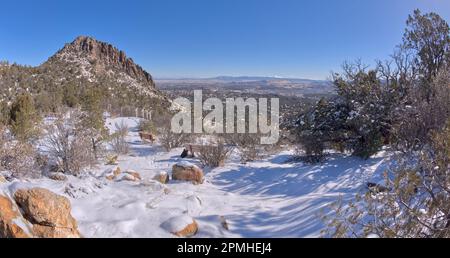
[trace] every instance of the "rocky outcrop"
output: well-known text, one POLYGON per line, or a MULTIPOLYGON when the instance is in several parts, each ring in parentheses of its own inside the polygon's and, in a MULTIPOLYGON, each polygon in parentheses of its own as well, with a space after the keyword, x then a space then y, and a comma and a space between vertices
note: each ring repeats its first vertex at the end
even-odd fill
POLYGON ((83 36, 79 36, 71 43, 66 45, 63 49, 58 52, 56 56, 64 56, 65 53, 73 53, 80 57, 87 58, 98 72, 103 72, 112 69, 123 72, 129 76, 148 85, 152 88, 156 87, 151 75, 133 61, 133 59, 127 57, 124 52, 107 43, 99 41, 91 37, 83 36))
POLYGON ((122 173, 121 169, 119 168, 121 167, 116 167, 112 169, 106 171, 105 176, 106 179, 110 181, 113 181, 117 179, 122 173))
POLYGON ((127 170, 119 176, 117 177, 116 178, 117 181, 126 181, 137 182, 142 180, 142 179, 139 173, 135 171, 131 170, 127 170))
POLYGON ((77 228, 77 222, 71 215, 71 206, 68 199, 43 188, 34 188, 30 189, 20 189, 15 192, 12 199, 6 196, 0 195, 0 237, 13 238, 39 237, 42 238, 79 238, 80 234, 77 228))
POLYGON ((27 238, 32 237, 29 227, 30 227, 26 221, 23 217, 15 203, 13 203, 7 196, 0 195, 0 238, 27 238))
POLYGON ((142 179, 141 175, 137 172, 133 170, 129 170, 125 171, 125 174, 132 176, 135 180, 133 181, 138 181, 142 180, 142 179))
POLYGON ((198 231, 198 225, 196 221, 192 218, 186 215, 184 215, 180 216, 174 217, 164 222, 161 226, 162 228, 171 233, 179 237, 190 237, 195 235, 198 231))
POLYGON ((70 201, 64 197, 56 194, 46 189, 40 188, 32 188, 34 189, 20 190, 16 191, 14 195, 14 199, 23 212, 23 216, 30 222, 33 224, 33 232, 35 236, 47 238, 73 238, 80 237, 80 233, 78 232, 76 220, 72 217, 70 201))
POLYGON ((65 174, 59 173, 50 173, 48 177, 53 180, 58 181, 66 181, 68 180, 67 176, 63 175, 65 174))
POLYGON ((120 181, 126 181, 135 182, 139 181, 139 179, 129 174, 124 174, 117 180, 120 181))
POLYGON ((123 172, 120 168, 121 167, 117 167, 109 170, 108 169, 104 175, 107 180, 112 181, 130 181, 134 182, 141 181, 142 179, 141 175, 137 172, 133 170, 127 170, 123 172))
POLYGON ((196 184, 202 184, 203 182, 203 172, 200 168, 193 164, 186 162, 181 162, 176 164, 175 164, 172 169, 172 179, 175 180, 190 181, 196 184))
POLYGON ((114 177, 118 177, 121 173, 121 171, 120 167, 116 167, 118 168, 115 168, 112 172, 114 176, 114 177))
POLYGON ((169 181, 169 177, 168 173, 164 172, 161 172, 159 173, 153 178, 154 180, 159 182, 163 184, 167 184, 169 181))
MULTIPOLYGON (((16 65, 0 65, 0 95, 7 99, 14 99, 23 89, 27 89, 31 92, 39 92, 43 90, 43 94, 50 90, 65 92, 69 89, 71 97, 80 98, 81 93, 87 89, 94 87, 100 89, 106 94, 105 98, 118 101, 126 106, 129 112, 137 107, 142 107, 147 110, 159 107, 163 110, 171 108, 171 101, 164 93, 157 89, 151 75, 131 59, 127 57, 124 51, 119 50, 110 44, 99 41, 91 37, 81 36, 67 44, 44 63, 35 67, 16 65)), ((52 103, 58 105, 62 103, 52 103)))

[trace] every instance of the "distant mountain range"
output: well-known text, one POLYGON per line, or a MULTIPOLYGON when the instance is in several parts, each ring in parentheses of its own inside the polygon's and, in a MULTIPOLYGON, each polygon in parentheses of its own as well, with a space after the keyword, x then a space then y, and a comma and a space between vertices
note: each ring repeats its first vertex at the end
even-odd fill
POLYGON ((286 80, 294 82, 322 82, 327 82, 324 80, 316 80, 308 79, 294 78, 282 77, 274 76, 270 77, 260 76, 220 76, 213 78, 215 79, 227 81, 275 81, 286 80))
POLYGON ((271 76, 217 76, 215 77, 208 77, 202 78, 190 77, 172 78, 168 77, 162 78, 154 77, 155 81, 222 81, 233 82, 254 81, 273 81, 288 80, 294 82, 322 82, 324 83, 329 81, 323 80, 318 80, 298 78, 285 77, 271 76))
POLYGON ((263 77, 261 76, 217 76, 219 77, 207 78, 176 78, 154 79, 159 89, 166 90, 182 89, 186 90, 191 89, 231 90, 236 91, 265 93, 286 95, 295 96, 302 96, 306 94, 333 94, 335 91, 332 83, 324 80, 315 80, 295 78, 263 77))

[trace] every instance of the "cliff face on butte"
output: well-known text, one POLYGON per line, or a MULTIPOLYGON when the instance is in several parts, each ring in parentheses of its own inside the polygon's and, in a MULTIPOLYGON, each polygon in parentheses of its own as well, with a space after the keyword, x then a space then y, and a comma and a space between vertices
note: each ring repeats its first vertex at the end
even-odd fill
POLYGON ((101 80, 109 84, 121 84, 122 86, 137 90, 137 94, 157 97, 163 95, 157 90, 151 75, 140 66, 135 63, 132 59, 126 56, 125 52, 120 50, 108 43, 99 41, 91 37, 81 36, 75 39, 72 43, 67 44, 46 62, 41 66, 56 69, 63 69, 67 75, 76 72, 77 76, 86 79, 90 82, 97 82, 101 80))
POLYGON ((132 59, 127 57, 124 51, 118 49, 112 45, 104 42, 99 41, 93 38, 84 36, 80 36, 55 54, 47 63, 51 63, 55 61, 64 61, 68 63, 79 63, 81 67, 87 70, 91 70, 95 73, 116 72, 120 74, 124 74, 139 82, 147 84, 147 87, 156 88, 151 75, 140 66, 136 64, 132 59))
POLYGON ((86 88, 93 87, 98 88, 103 92, 110 105, 118 107, 125 106, 150 109, 156 106, 166 109, 170 103, 165 95, 157 89, 151 75, 126 55, 124 51, 118 49, 112 45, 86 36, 81 36, 66 45, 42 64, 35 67, 12 64, 5 62, 0 62, 0 101, 8 102, 14 100, 18 93, 27 91, 34 95, 44 95, 49 99, 57 99, 57 97, 70 89, 78 93, 77 98, 86 88))

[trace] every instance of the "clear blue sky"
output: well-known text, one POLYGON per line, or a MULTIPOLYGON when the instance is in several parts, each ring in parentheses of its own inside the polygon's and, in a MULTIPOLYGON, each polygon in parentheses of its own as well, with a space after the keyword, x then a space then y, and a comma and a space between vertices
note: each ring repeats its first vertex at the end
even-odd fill
POLYGON ((252 75, 279 76, 324 79, 329 75, 331 70, 338 70, 342 61, 360 58, 368 63, 388 57, 396 44, 400 43, 407 16, 417 7, 424 11, 435 11, 450 22, 450 0, 444 0, 280 0, 149 0, 145 1, 129 0, 124 1, 108 0, 101 1, 89 0, 16 0, 2 2, 0 8, 0 59, 22 64, 37 65, 43 62, 65 44, 79 35, 90 35, 100 40, 109 42, 121 49, 156 77, 207 77, 219 75, 252 75))

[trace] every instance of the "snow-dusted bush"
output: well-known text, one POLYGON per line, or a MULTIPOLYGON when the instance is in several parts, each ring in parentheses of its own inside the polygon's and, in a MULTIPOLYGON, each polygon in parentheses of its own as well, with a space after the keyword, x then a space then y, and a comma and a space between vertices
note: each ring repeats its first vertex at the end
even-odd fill
POLYGON ((10 171, 12 176, 18 178, 31 177, 35 177, 40 174, 36 162, 36 151, 33 146, 28 143, 18 142, 11 142, 6 149, 6 154, 2 155, 1 159, 2 167, 6 170, 10 171))
POLYGON ((231 154, 232 148, 228 146, 225 145, 223 141, 218 141, 218 143, 217 144, 205 145, 201 146, 198 155, 199 160, 201 161, 202 165, 212 167, 219 167, 224 166, 226 160, 229 156, 231 154))
POLYGON ((161 144, 165 150, 169 151, 174 148, 181 147, 189 141, 189 137, 187 134, 179 133, 181 134, 176 133, 173 133, 169 127, 163 127, 165 128, 160 128, 158 136, 158 138, 161 144))
POLYGON ((95 163, 96 159, 92 149, 92 144, 89 135, 89 131, 85 131, 80 125, 80 113, 74 112, 67 118, 60 118, 53 124, 48 126, 47 131, 48 133, 45 142, 51 160, 56 163, 58 170, 64 173, 76 175, 79 175, 85 167, 89 166, 95 163))
POLYGON ((310 110, 301 115, 298 121, 296 131, 298 143, 304 147, 306 155, 312 157, 321 157, 324 148, 332 147, 344 151, 348 151, 357 156, 367 158, 377 153, 385 144, 389 144, 392 130, 392 112, 399 104, 398 96, 402 91, 395 89, 393 85, 385 85, 382 74, 376 69, 367 71, 365 66, 359 62, 353 64, 344 64, 342 74, 334 74, 333 80, 339 96, 328 99, 322 99, 310 110))
POLYGON ((36 151, 32 145, 26 142, 18 141, 9 136, 5 127, 3 125, 0 129, 0 165, 1 169, 9 171, 13 177, 20 178, 27 177, 31 177, 38 176, 40 172, 36 163, 36 151))
POLYGON ((327 219, 329 227, 324 232, 325 236, 342 237, 365 237, 372 235, 384 238, 415 238, 419 237, 430 238, 450 238, 450 120, 448 120, 446 128, 439 132, 432 133, 430 145, 413 155, 403 155, 397 159, 397 165, 386 173, 384 187, 387 191, 379 193, 369 192, 363 196, 358 196, 355 201, 348 204, 340 202, 334 206, 335 215, 327 219))
POLYGON ((221 134, 220 137, 224 138, 225 142, 229 145, 235 147, 239 152, 242 164, 251 161, 259 160, 270 155, 274 154, 279 152, 282 144, 282 140, 281 140, 274 144, 261 144, 261 138, 265 136, 260 133, 235 133, 231 134, 221 134))
POLYGON ((156 128, 153 122, 148 120, 141 120, 138 127, 139 131, 144 132, 153 133, 151 134, 156 134, 156 128))
POLYGON ((128 126, 123 122, 119 124, 117 123, 115 124, 116 130, 110 137, 110 143, 113 150, 116 154, 128 154, 130 149, 128 144, 125 139, 128 134, 129 130, 128 126))
POLYGON ((429 86, 428 89, 434 93, 428 96, 428 101, 424 100, 423 91, 422 87, 411 89, 407 99, 408 105, 398 107, 393 115, 395 122, 392 133, 395 149, 405 152, 412 150, 418 150, 429 143, 431 138, 430 130, 438 130, 444 126, 446 121, 450 115, 450 71, 447 69, 441 71, 429 86))
POLYGON ((265 154, 262 152, 263 148, 260 143, 261 134, 251 134, 247 133, 243 134, 235 134, 225 134, 227 142, 232 145, 236 147, 239 151, 241 156, 241 161, 243 162, 254 161, 259 159, 265 154))
POLYGON ((154 136, 156 136, 162 146, 165 150, 169 151, 174 148, 183 147, 191 139, 190 135, 185 133, 180 133, 180 134, 172 132, 171 127, 171 122, 172 116, 167 112, 155 112, 153 116, 151 121, 143 120, 139 125, 139 130, 145 132, 150 133, 154 136))
POLYGON ((313 163, 321 161, 324 157, 324 152, 326 145, 331 142, 339 142, 342 137, 345 133, 341 124, 345 123, 348 110, 340 103, 322 99, 317 103, 315 107, 301 116, 297 126, 293 132, 296 136, 297 150, 296 154, 297 158, 303 161, 313 163))

